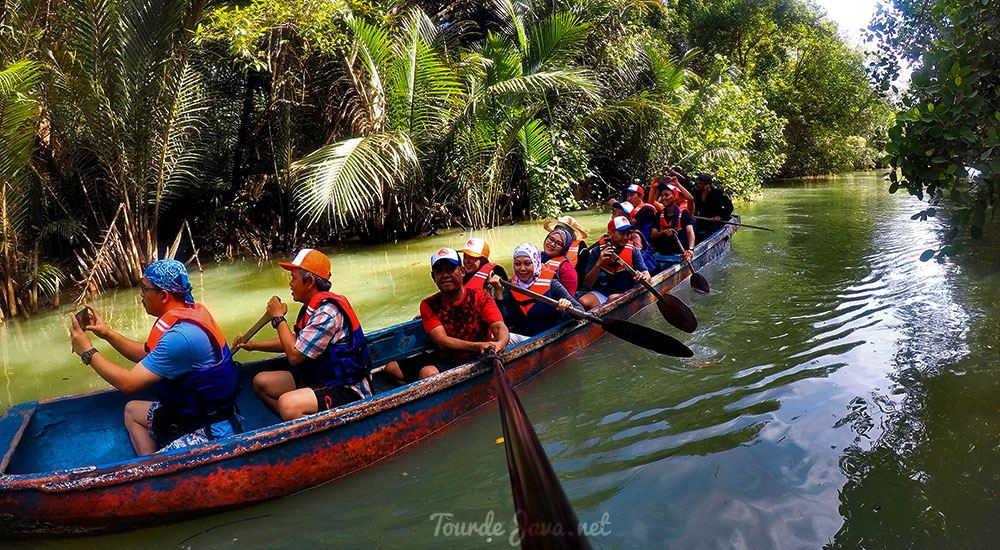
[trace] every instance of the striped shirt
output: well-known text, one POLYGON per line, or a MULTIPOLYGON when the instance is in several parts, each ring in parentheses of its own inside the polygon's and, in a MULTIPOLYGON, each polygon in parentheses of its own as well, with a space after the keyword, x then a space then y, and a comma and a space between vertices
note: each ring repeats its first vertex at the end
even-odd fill
MULTIPOLYGON (((343 343, 346 344, 351 335, 350 325, 344 323, 344 318, 338 307, 332 303, 323 303, 314 311, 310 312, 309 321, 296 337, 295 349, 311 359, 316 359, 329 347, 343 343)), ((356 384, 346 385, 364 398, 371 397, 371 391, 367 379, 356 384)))

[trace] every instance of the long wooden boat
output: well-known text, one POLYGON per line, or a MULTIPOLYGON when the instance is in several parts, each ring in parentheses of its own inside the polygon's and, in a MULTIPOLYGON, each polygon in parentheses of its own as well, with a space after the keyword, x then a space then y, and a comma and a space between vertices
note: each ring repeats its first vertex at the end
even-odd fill
MULTIPOLYGON (((476 361, 406 386, 392 389, 382 377, 376 377, 376 395, 348 406, 279 424, 249 390, 254 374, 288 365, 281 356, 241 365, 242 388, 238 403, 247 431, 200 445, 136 458, 121 420, 125 402, 142 396, 127 396, 113 389, 14 405, 0 421, 0 538, 92 534, 131 529, 244 506, 304 490, 364 468, 437 431, 496 397, 489 366, 476 361)), ((518 385, 604 334, 600 326, 575 320, 556 327, 504 352, 503 356, 511 382, 518 385)), ((413 354, 429 344, 418 320, 369 333, 370 350, 377 365, 413 354)), ((627 319, 654 299, 640 286, 593 313, 627 319)), ((703 266, 728 250, 735 227, 727 226, 695 248, 694 266, 703 266)), ((689 275, 676 264, 652 279, 660 291, 667 292, 689 275)))

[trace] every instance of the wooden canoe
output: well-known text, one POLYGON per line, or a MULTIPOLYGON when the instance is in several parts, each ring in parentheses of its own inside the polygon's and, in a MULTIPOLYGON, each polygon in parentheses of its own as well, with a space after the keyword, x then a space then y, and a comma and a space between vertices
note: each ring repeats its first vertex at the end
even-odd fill
MULTIPOLYGON (((304 490, 364 468, 437 431, 496 397, 489 367, 476 361, 409 385, 392 389, 377 375, 374 397, 347 406, 280 424, 256 399, 251 388, 254 374, 287 366, 283 356, 243 364, 240 369, 242 389, 238 402, 246 432, 200 445, 136 458, 121 420, 126 401, 150 396, 127 396, 113 389, 14 405, 0 420, 0 538, 12 538, 103 533, 159 524, 244 506, 304 490)), ((512 383, 519 385, 603 334, 601 327, 582 320, 565 323, 508 350, 502 356, 512 383)), ((429 344, 418 320, 369 333, 370 350, 377 365, 415 353, 429 344)), ((653 301, 651 294, 639 287, 592 313, 627 319, 653 301)), ((735 226, 727 226, 695 248, 694 266, 701 267, 729 249, 735 226)), ((689 273, 675 264, 653 277, 660 292, 668 292, 689 273)))

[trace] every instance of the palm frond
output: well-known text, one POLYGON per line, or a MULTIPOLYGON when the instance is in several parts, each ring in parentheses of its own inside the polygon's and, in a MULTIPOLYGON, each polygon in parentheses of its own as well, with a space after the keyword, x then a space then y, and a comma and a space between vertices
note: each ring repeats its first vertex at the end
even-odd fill
POLYGON ((36 269, 29 273, 23 285, 30 289, 39 289, 45 294, 50 296, 55 294, 58 290, 59 286, 66 280, 66 276, 60 268, 54 265, 46 263, 42 263, 36 267, 36 269))
POLYGON ((390 120, 394 129, 410 133, 414 141, 418 143, 429 133, 434 133, 446 125, 449 108, 462 92, 461 83, 453 70, 425 41, 421 28, 423 19, 417 16, 407 19, 408 25, 404 29, 395 60, 390 71, 393 83, 389 100, 390 108, 390 120))
POLYGON ((535 73, 543 68, 561 65, 579 53, 582 45, 588 36, 589 25, 570 12, 557 12, 546 18, 533 27, 531 34, 532 39, 524 61, 524 72, 528 74, 535 73))
POLYGON ((524 18, 530 10, 530 4, 522 0, 494 0, 493 5, 494 14, 501 23, 501 27, 505 33, 513 38, 522 56, 527 55, 529 48, 529 42, 525 27, 524 18))
MULTIPOLYGON (((35 101, 28 96, 41 76, 36 65, 28 61, 22 61, 0 70, 0 251, 10 259, 18 254, 19 240, 25 230, 28 192, 26 188, 26 179, 29 172, 28 167, 34 148, 35 131, 30 123, 35 117, 35 101)), ((7 277, 15 275, 8 272, 7 277)))
POLYGON ((587 72, 576 70, 558 70, 552 71, 540 72, 508 79, 496 83, 483 90, 483 95, 496 96, 506 94, 520 94, 541 93, 553 91, 561 91, 591 95, 596 95, 597 85, 587 72))
POLYGON ((416 169, 418 161, 414 146, 406 134, 384 133, 349 139, 321 147, 294 165, 294 190, 299 215, 311 224, 317 223, 326 213, 343 225, 349 219, 360 218, 382 198, 383 188, 391 188, 409 173, 416 169))
POLYGON ((205 126, 210 104, 205 90, 204 75, 190 63, 185 65, 173 92, 165 94, 167 100, 156 115, 161 123, 152 137, 152 156, 148 173, 150 180, 148 187, 151 193, 151 202, 157 206, 168 201, 180 189, 196 182, 205 159, 204 148, 191 145, 199 133, 205 126))

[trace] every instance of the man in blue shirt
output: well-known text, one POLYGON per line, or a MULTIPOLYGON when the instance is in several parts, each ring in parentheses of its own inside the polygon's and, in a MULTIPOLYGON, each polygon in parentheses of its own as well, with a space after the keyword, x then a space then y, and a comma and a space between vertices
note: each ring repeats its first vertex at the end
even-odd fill
POLYGON ((71 338, 74 351, 106 381, 127 395, 156 385, 157 401, 134 400, 126 403, 125 422, 133 447, 140 456, 163 450, 201 443, 241 431, 235 412, 237 377, 228 346, 216 323, 204 306, 194 303, 186 270, 181 262, 160 259, 147 267, 140 282, 140 293, 145 311, 157 319, 145 343, 128 339, 110 328, 91 306, 87 306, 91 320, 85 328, 72 316, 71 338), (107 342, 126 358, 137 363, 131 370, 120 366, 101 356, 84 330, 88 330, 107 342))
POLYGON ((591 252, 584 281, 591 291, 579 297, 579 303, 589 310, 598 307, 632 289, 638 280, 650 281, 651 277, 641 254, 630 241, 630 233, 632 226, 626 217, 615 217, 608 225, 608 235, 599 239, 597 253, 591 252), (614 258, 615 254, 636 271, 634 276, 614 258))

